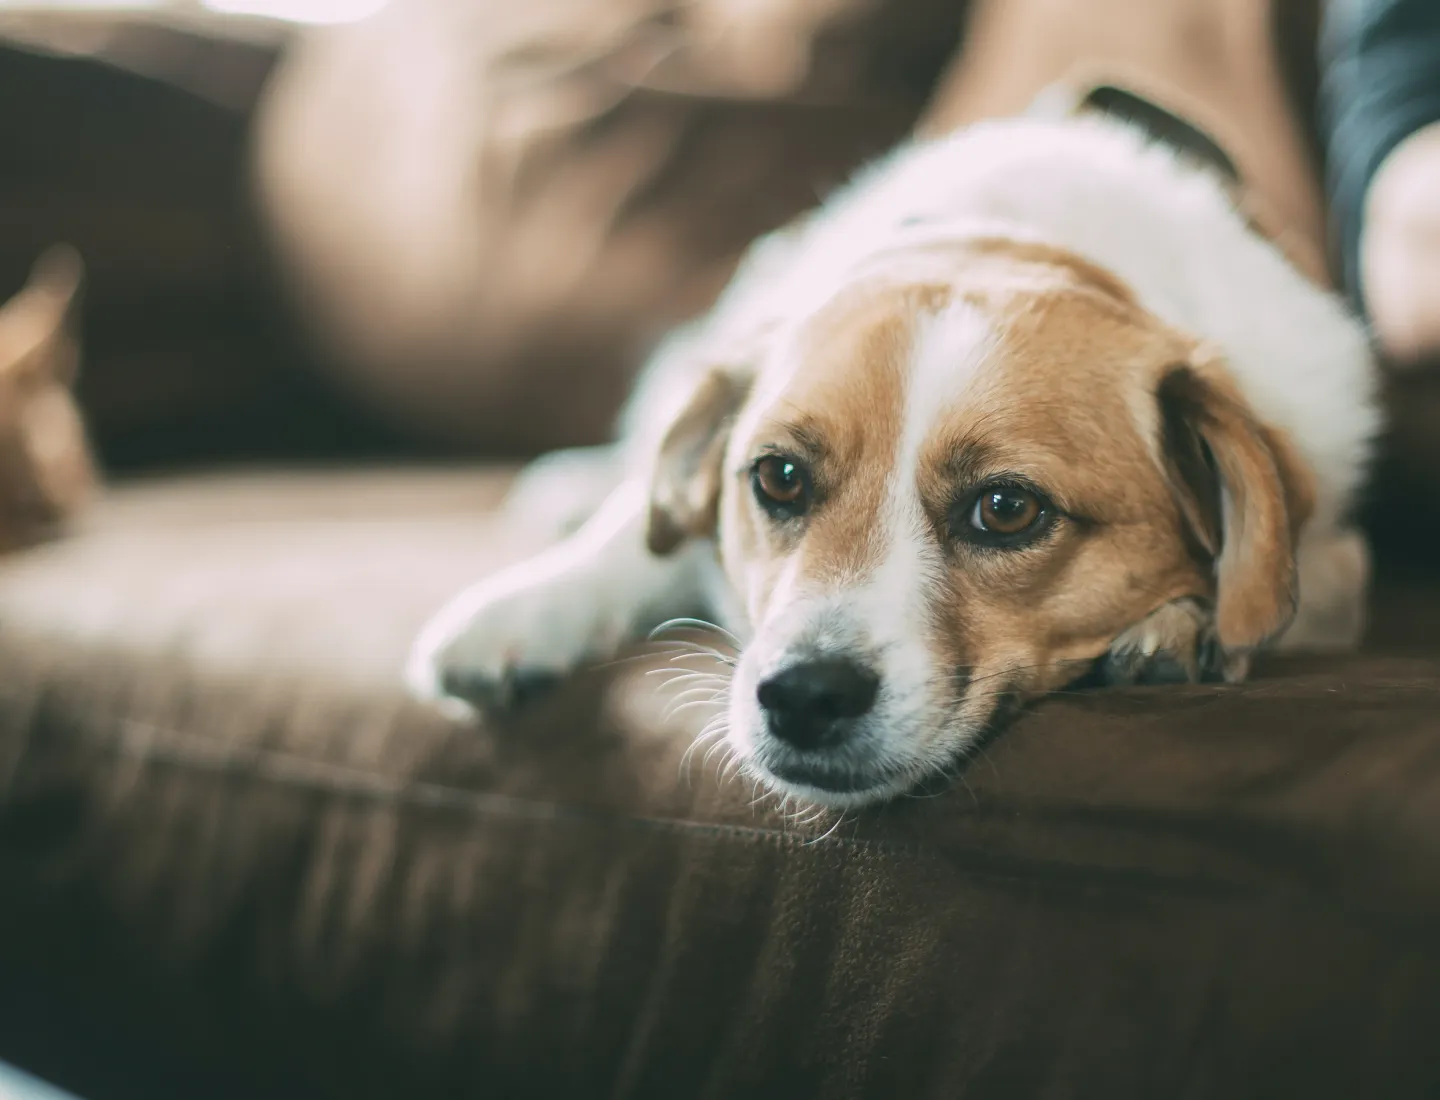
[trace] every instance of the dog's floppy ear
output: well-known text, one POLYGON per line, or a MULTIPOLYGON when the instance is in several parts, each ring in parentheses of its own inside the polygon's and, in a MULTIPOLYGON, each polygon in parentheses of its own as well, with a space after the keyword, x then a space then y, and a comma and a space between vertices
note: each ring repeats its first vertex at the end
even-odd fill
POLYGON ((1299 530, 1313 509, 1312 481, 1285 436, 1262 425, 1218 362, 1202 360, 1169 368, 1156 390, 1161 414, 1162 449, 1167 474, 1195 550, 1213 563, 1215 582, 1213 627, 1228 680, 1244 678, 1252 651, 1287 627, 1298 605, 1296 551, 1299 530))
POLYGON ((689 539, 714 534, 721 485, 723 457, 732 420, 744 402, 750 386, 750 372, 714 368, 699 374, 690 396, 668 428, 660 444, 652 473, 647 528, 647 544, 652 554, 667 555, 689 539))

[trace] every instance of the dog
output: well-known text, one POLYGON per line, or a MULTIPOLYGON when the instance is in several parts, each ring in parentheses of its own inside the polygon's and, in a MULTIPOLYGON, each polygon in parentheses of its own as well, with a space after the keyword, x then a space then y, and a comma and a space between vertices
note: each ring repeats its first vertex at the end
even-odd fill
POLYGON ((519 705, 541 686, 698 604, 735 636, 723 736, 746 770, 778 793, 834 808, 886 800, 951 767, 1012 707, 1084 679, 1121 683, 1244 679, 1258 649, 1349 649, 1360 640, 1370 568, 1367 544, 1349 518, 1380 428, 1376 369, 1364 328, 1334 293, 1308 278, 1239 210, 1224 168, 1117 114, 1085 112, 994 120, 896 149, 805 218, 754 245, 713 310, 659 348, 637 387, 614 449, 545 459, 517 483, 512 506, 556 524, 588 516, 545 553, 478 583, 440 610, 417 638, 405 675, 412 692, 458 713, 519 705))

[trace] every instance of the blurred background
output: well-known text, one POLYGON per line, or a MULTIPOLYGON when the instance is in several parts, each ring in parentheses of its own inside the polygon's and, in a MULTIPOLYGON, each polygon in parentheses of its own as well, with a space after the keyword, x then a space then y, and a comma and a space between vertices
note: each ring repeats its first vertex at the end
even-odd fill
MULTIPOLYGON (((74 4, 6 1, 0 7, 0 296, 18 290, 39 253, 56 242, 74 245, 88 270, 78 328, 84 360, 77 393, 103 466, 111 473, 233 461, 520 455, 604 438, 636 366, 661 332, 709 303, 748 241, 799 213, 924 118, 937 128, 1017 108, 1077 60, 1140 59, 1220 120, 1227 142, 1249 147, 1249 169, 1343 282, 1343 235, 1320 209, 1327 148, 1360 80, 1342 64, 1394 3, 1336 3, 1361 12, 1323 74, 1325 6, 1317 0, 1176 0, 1157 6, 1110 0, 1114 16, 1051 0, 1011 6, 942 0, 452 0, 93 0, 74 4)), ((1403 444, 1419 455, 1393 472, 1432 500, 1431 372, 1408 372, 1399 412, 1417 422, 1403 444)))
POLYGON ((77 391, 103 462, 116 473, 181 463, 375 445, 383 433, 362 430, 338 389, 323 382, 275 282, 250 185, 250 128, 258 98, 286 45, 311 17, 336 18, 364 14, 339 2, 308 5, 299 0, 261 15, 233 13, 226 4, 0 4, 0 219, 0 278, 7 294, 19 290, 37 256, 57 241, 74 245, 86 266, 86 288, 77 316, 85 363, 77 391))
MULTIPOLYGON (((654 981, 647 949, 671 934, 676 880, 698 891, 676 990, 693 992, 694 1043, 665 1039, 687 1012, 655 1007, 654 1058, 680 1076, 726 1058, 693 1058, 740 989, 725 954, 744 924, 714 899, 758 897, 757 943, 807 945, 769 936, 770 903, 828 859, 869 931, 814 972, 862 961, 888 976, 894 914, 869 899, 911 898, 939 945, 906 980, 980 991, 967 1027, 982 1036, 1006 1003, 1025 1072, 1060 1048, 1101 1078, 1151 1027, 1158 1065, 1223 1066, 1262 1095, 1264 1076, 1184 1038, 1214 1017, 1213 969, 1229 964, 1241 1007, 1289 992, 1314 1025, 1279 1062, 1347 1095, 1310 1047, 1341 1057, 1384 1002, 1363 1080, 1412 1054, 1417 1074, 1433 1072, 1433 1020, 1368 984, 1378 974, 1418 1000, 1438 989, 1383 924, 1347 972, 1324 937, 1205 939, 1223 925, 1181 891, 1166 925, 1181 963, 1094 917, 1090 895, 1029 939, 1034 965, 997 970, 983 924, 946 923, 976 908, 969 878, 910 865, 920 848, 896 818, 988 860, 1015 814, 966 816, 1013 776, 1042 784, 1010 805, 1050 807, 1056 851, 1074 841, 1077 883, 1093 870, 1075 799, 1109 797, 1117 864, 1152 849, 1185 865, 1173 804, 1219 816, 1181 839, 1267 853, 1262 875, 1309 915, 1378 897, 1407 929, 1435 913, 1432 829, 1440 438, 1440 0, 114 0, 0 3, 0 467, 0 545, 12 549, 85 506, 92 476, 113 489, 68 538, 6 560, 0 594, 0 1055, 92 1097, 224 1096, 472 1095, 494 1067, 561 1074, 563 1045, 583 1038, 611 1063, 613 1006, 654 981), (1017 739, 1007 770, 880 823, 862 875, 818 845, 668 855, 656 829, 601 843, 559 875, 501 827, 457 826, 435 791, 681 823, 733 845, 757 832, 754 806, 713 784, 680 785, 669 753, 605 714, 585 684, 532 723, 558 731, 551 741, 458 733, 402 698, 397 671, 414 630, 441 598, 518 552, 484 517, 520 458, 604 438, 644 354, 669 327, 706 309, 753 238, 794 218, 903 136, 1017 111, 1078 65, 1133 71, 1168 85, 1232 156, 1278 241, 1315 278, 1332 281, 1375 321, 1393 424, 1364 514, 1381 552, 1374 632, 1363 654, 1310 667, 1281 693, 1145 696, 1130 713, 1066 699, 1059 723, 1085 737, 1017 739), (611 1000, 550 966, 578 942, 611 1000), (1046 1014, 1108 995, 1110 1010, 1077 1012, 1057 1045, 1046 1014), (1111 978, 1127 965, 1136 973, 1174 1020, 1111 978), (1288 706, 1327 735, 1289 741, 1288 706), (965 982, 933 964, 975 948, 965 982), (1355 979, 1328 1003, 1303 983, 1355 979), (1375 765, 1369 739, 1384 733, 1398 748, 1375 765), (1082 742, 1115 736, 1099 766, 1082 742), (94 448, 92 472, 68 393, 94 448), (721 994, 689 977, 703 963, 721 994)), ((744 1051, 875 1029, 796 1025, 822 999, 803 991, 761 1001, 780 1017, 731 1036, 744 1051)), ((905 993, 886 1032, 946 1055, 961 1030, 905 993)), ((526 845, 571 844, 560 812, 527 818, 526 845)), ((1029 886, 987 930, 1037 929, 1029 886)), ((909 1057, 858 1060, 855 1080, 906 1069, 909 1057)), ((847 1002, 879 977, 815 982, 847 1002)), ((769 1052, 807 1083, 818 1061, 769 1052)), ((1239 1011, 1238 1050, 1267 1018, 1239 1011)), ((0 1072, 0 1100, 31 1087, 0 1072)))
POLYGON ((18 290, 39 253, 58 241, 75 246, 88 269, 79 319, 84 364, 77 391, 103 464, 111 474, 213 461, 479 454, 511 456, 605 437, 632 371, 665 327, 705 307, 747 241, 803 209, 904 132, 922 106, 960 31, 954 4, 910 2, 902 18, 840 18, 848 2, 739 7, 733 22, 699 4, 403 0, 223 0, 178 3, 0 4, 0 294, 18 290))

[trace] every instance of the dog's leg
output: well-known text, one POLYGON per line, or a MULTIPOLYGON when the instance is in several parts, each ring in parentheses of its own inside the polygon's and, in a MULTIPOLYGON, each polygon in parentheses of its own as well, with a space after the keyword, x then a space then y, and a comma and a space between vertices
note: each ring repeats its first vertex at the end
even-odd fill
POLYGON ((458 715, 474 709, 514 706, 538 688, 570 672, 587 660, 610 655, 623 641, 670 615, 691 612, 703 601, 706 558, 714 559, 713 547, 702 540, 664 559, 651 554, 646 546, 647 484, 643 478, 624 481, 577 532, 539 555, 484 580, 454 598, 426 624, 413 647, 405 678, 412 693, 458 715))
POLYGON ((530 463, 518 474, 503 503, 504 519, 519 528, 553 540, 573 534, 596 512, 624 477, 624 456, 619 445, 612 445, 567 449, 546 454, 530 463))
MULTIPOLYGON (((1297 553, 1299 605, 1294 619, 1275 644, 1276 651, 1346 651, 1358 645, 1365 627, 1365 606, 1371 569, 1368 545, 1363 534, 1355 529, 1336 529, 1324 534, 1306 533, 1297 553)), ((1243 655, 1223 656, 1213 642, 1209 617, 1196 601, 1184 599, 1163 606, 1117 638, 1095 669, 1101 682, 1112 684, 1159 683, 1220 679, 1235 683, 1248 675, 1249 659, 1243 655)))
POLYGON ((1343 651, 1355 648, 1360 642, 1366 623, 1366 603, 1371 572, 1369 548, 1364 533, 1352 528, 1336 528, 1323 533, 1307 532, 1301 541, 1297 555, 1298 583, 1300 602, 1295 619, 1275 647, 1281 651, 1343 651))

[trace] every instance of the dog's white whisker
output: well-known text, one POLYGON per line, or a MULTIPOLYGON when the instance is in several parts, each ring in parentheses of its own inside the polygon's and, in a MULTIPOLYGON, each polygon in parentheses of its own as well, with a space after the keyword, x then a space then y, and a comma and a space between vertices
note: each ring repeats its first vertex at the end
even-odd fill
POLYGON ((727 741, 721 740, 715 743, 706 753, 701 762, 701 767, 708 767, 713 756, 719 752, 734 753, 727 741))
POLYGON ((806 845, 817 844, 824 841, 834 834, 847 817, 843 811, 837 814, 834 821, 826 831, 817 836, 805 841, 806 845))
POLYGON ((669 703, 672 713, 679 707, 692 701, 703 701, 712 702, 719 698, 724 687, 710 683, 700 683, 676 692, 670 696, 669 703))
POLYGON ((715 666, 728 670, 733 668, 733 662, 717 661, 709 654, 686 654, 672 659, 668 664, 645 671, 647 676, 663 675, 669 673, 680 673, 688 671, 705 672, 711 675, 726 675, 715 666), (695 669, 690 668, 689 661, 704 660, 708 666, 695 669))
POLYGON ((637 652, 625 654, 605 661, 593 663, 591 667, 598 671, 616 669, 631 665, 652 661, 659 655, 653 652, 637 652))
POLYGON ((728 732, 729 716, 727 711, 722 710, 703 725, 700 731, 700 736, 709 736, 717 732, 722 733, 728 732))
POLYGON ((718 737, 722 737, 727 730, 722 720, 724 715, 718 715, 713 719, 706 723, 692 741, 690 750, 701 744, 708 744, 718 737))
POLYGON ((721 710, 702 726, 697 735, 703 737, 712 735, 718 732, 724 732, 728 726, 728 712, 721 710))
POLYGON ((753 809, 760 802, 769 798, 771 792, 763 786, 763 778, 752 771, 749 775, 750 783, 750 798, 749 807, 753 809))
MULTIPOLYGON (((736 775, 744 770, 745 762, 739 753, 731 749, 719 770, 719 781, 722 786, 736 775)), ((728 750, 730 745, 722 742, 728 750)))
POLYGON ((666 668, 661 670, 652 670, 646 674, 648 678, 656 672, 664 673, 664 677, 657 686, 658 691, 663 693, 670 690, 679 682, 683 682, 683 678, 686 674, 683 670, 679 670, 666 668))
POLYGON ((726 730, 722 714, 708 722, 685 750, 681 757, 678 769, 688 780, 690 775, 690 767, 695 753, 700 746, 724 737, 726 730))
POLYGON ((692 640, 667 642, 668 651, 674 655, 673 659, 677 659, 682 656, 691 656, 696 655, 710 657, 718 660, 725 661, 733 659, 733 655, 717 647, 692 640))
POLYGON ((693 684, 668 694, 664 713, 671 716, 683 705, 693 700, 707 700, 714 701, 720 698, 723 687, 710 683, 703 683, 693 684))
POLYGON ((735 634, 716 623, 696 618, 687 617, 671 618, 658 625, 650 632, 649 637, 653 639, 668 631, 682 629, 691 629, 715 633, 739 649, 742 643, 735 634))
POLYGON ((715 673, 701 670, 687 671, 683 669, 667 669, 663 670, 652 670, 652 673, 658 671, 670 673, 669 678, 664 681, 662 688, 669 690, 680 684, 702 682, 708 682, 718 684, 725 684, 729 683, 729 678, 715 673))
POLYGON ((791 830, 803 828, 810 815, 818 811, 813 805, 798 802, 789 810, 780 814, 783 819, 787 828, 791 830))
POLYGON ((730 682, 728 678, 705 673, 683 673, 672 678, 664 683, 660 690, 666 698, 666 706, 663 719, 667 721, 686 704, 693 700, 703 699, 718 704, 723 704, 728 698, 730 682))
POLYGON ((723 788, 727 780, 727 774, 728 766, 734 755, 732 751, 727 751, 721 758, 713 773, 715 777, 715 782, 717 789, 723 788))
POLYGON ((716 700, 712 697, 710 698, 691 700, 673 708, 667 720, 672 720, 679 715, 690 709, 703 706, 716 706, 716 700))

